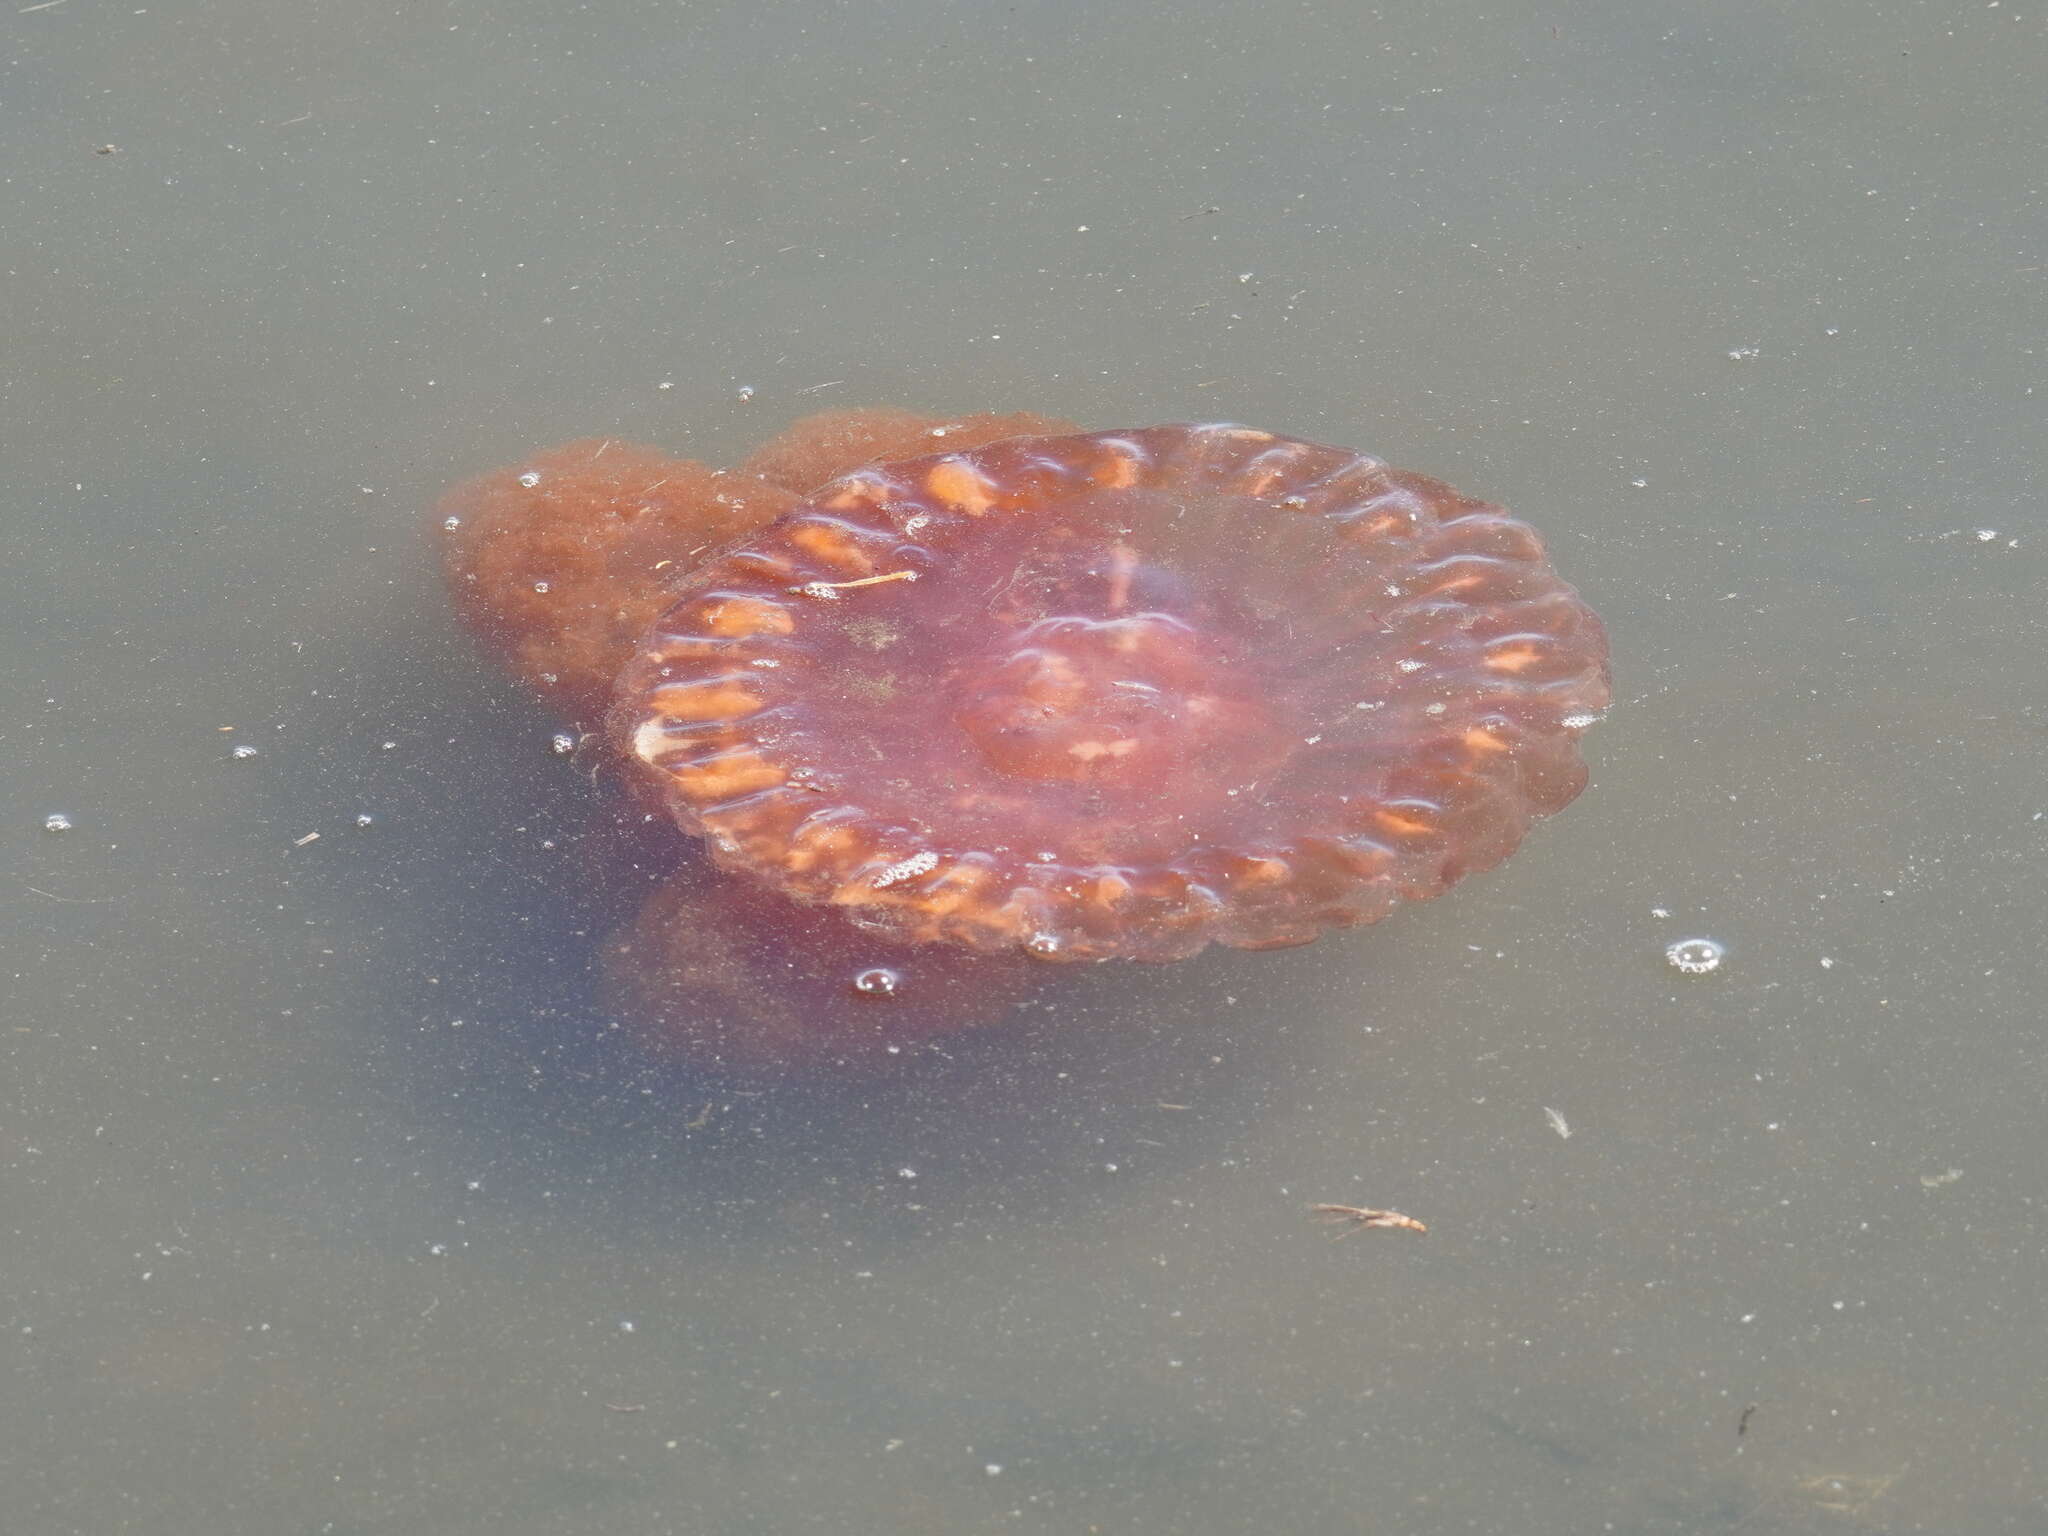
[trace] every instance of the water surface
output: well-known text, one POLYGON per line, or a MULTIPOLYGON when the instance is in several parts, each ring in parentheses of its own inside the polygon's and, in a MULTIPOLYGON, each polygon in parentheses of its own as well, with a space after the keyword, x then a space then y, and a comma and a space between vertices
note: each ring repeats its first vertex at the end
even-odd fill
POLYGON ((2048 846, 2041 502, 2043 26, 2028 5, 1169 5, 436 3, 384 9, 67 1, 6 18, 5 607, 0 1276, 10 1533, 1161 1532, 2043 1532, 2042 873, 2048 846), (638 896, 627 876, 591 879, 591 785, 546 747, 554 722, 486 668, 446 612, 423 511, 446 483, 567 435, 610 431, 723 463, 812 408, 870 402, 1057 413, 1096 426, 1225 417, 1369 450, 1515 507, 1611 624, 1620 703, 1588 740, 1594 787, 1499 871, 1385 924, 1297 951, 1089 973, 1003 1031, 876 1083, 734 1090, 628 1050, 590 995, 591 948, 638 896), (1317 1200, 1403 1209, 1431 1228, 1332 1239, 1305 1212, 1317 1200), (1703 934, 1728 947, 1711 976, 1674 972, 1664 947, 1703 934))

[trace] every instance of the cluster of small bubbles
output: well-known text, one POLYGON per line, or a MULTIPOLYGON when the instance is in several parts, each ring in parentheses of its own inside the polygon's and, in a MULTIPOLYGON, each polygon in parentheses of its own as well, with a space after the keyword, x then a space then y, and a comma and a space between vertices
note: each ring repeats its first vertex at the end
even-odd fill
POLYGON ((517 478, 520 486, 531 489, 537 486, 541 481, 541 475, 536 471, 529 470, 520 474, 517 478))
POLYGON ((902 984, 902 977, 897 971, 886 967, 871 967, 860 971, 852 979, 852 986, 855 992, 861 996, 878 1000, 886 1000, 896 996, 902 984))
POLYGON ((1649 482, 1646 477, 1632 477, 1629 483, 1633 488, 1641 489, 1646 488, 1649 482))
POLYGON ((1581 712, 1561 717, 1560 724, 1568 729, 1583 730, 1597 723, 1604 717, 1601 713, 1581 712))
POLYGON ((914 1180, 919 1176, 915 1167, 905 1166, 897 1169, 897 1176, 905 1181, 914 1180))
POLYGON ((1726 354, 1729 360, 1741 362, 1754 360, 1761 355, 1761 349, 1754 346, 1749 346, 1729 349, 1726 354))
POLYGON ((1023 946, 1027 952, 1034 956, 1045 958, 1057 956, 1064 948, 1064 941, 1056 934, 1041 932, 1028 937, 1023 946))
POLYGON ((368 813, 358 813, 354 819, 357 827, 368 827, 372 825, 374 818, 368 813))
POLYGON ((739 387, 736 393, 736 398, 743 403, 751 400, 755 394, 754 386, 746 385, 739 387))
POLYGON ((550 591, 550 585, 546 580, 535 581, 532 585, 532 589, 535 593, 545 595, 550 591))
POLYGON ((1675 941, 1665 951, 1667 962, 1682 973, 1693 975, 1707 974, 1719 968, 1725 956, 1725 947, 1714 939, 1701 937, 1675 941))
POLYGON ((1823 335, 1830 337, 1838 336, 1840 333, 1840 327, 1836 326, 1829 326, 1823 328, 1823 335))
POLYGON ((577 736, 568 732, 556 732, 550 738, 549 749, 552 754, 558 756, 568 756, 575 751, 577 744, 577 736))
POLYGON ((449 516, 442 521, 442 529, 447 532, 457 531, 461 526, 461 519, 456 516, 449 516))
POLYGON ((56 833, 68 831, 73 828, 73 822, 69 815, 62 813, 51 813, 44 818, 43 826, 47 832, 56 833))
POLYGON ((259 751, 256 747, 246 744, 238 744, 231 749, 231 758, 238 760, 245 760, 254 758, 259 755, 259 751))
POLYGON ((428 1252, 431 1257, 445 1257, 449 1251, 447 1244, 440 1242, 428 1244, 428 1252))

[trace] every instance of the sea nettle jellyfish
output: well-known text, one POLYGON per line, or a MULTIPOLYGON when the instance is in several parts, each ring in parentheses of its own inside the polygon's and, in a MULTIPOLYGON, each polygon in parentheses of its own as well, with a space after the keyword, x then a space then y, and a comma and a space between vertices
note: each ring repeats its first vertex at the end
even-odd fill
MULTIPOLYGON (((1584 784, 1577 736, 1609 702, 1605 639, 1597 618, 1550 567, 1535 532, 1497 508, 1367 456, 1237 426, 1172 426, 1081 434, 1008 418, 960 424, 842 416, 803 424, 727 475, 641 451, 581 444, 456 492, 453 573, 466 610, 534 684, 584 720, 609 697, 608 738, 647 796, 734 873, 835 919, 829 931, 986 956, 1168 960, 1216 943, 1255 948, 1303 943, 1329 927, 1370 922, 1505 858, 1533 819, 1562 808, 1584 784)), ((627 944, 643 956, 677 953, 650 931, 645 917, 627 944)))
POLYGON ((679 588, 624 667, 611 707, 611 738, 683 827, 706 837, 718 862, 894 938, 1057 959, 1177 959, 1213 942, 1253 948, 1303 943, 1329 927, 1370 922, 1505 858, 1533 819, 1563 807, 1585 783, 1577 736, 1609 701, 1605 637, 1596 616, 1550 568, 1536 533, 1501 510, 1376 459, 1240 426, 1166 426, 1127 431, 1024 437, 857 470, 703 563, 679 588))

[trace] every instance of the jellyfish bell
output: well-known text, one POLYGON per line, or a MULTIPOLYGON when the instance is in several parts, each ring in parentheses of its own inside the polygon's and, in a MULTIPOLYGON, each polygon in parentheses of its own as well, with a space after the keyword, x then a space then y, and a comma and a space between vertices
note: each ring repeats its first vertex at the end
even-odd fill
POLYGON ((736 472, 803 495, 862 465, 921 456, 942 450, 959 451, 1018 436, 1070 433, 1080 430, 1074 423, 1035 413, 984 413, 944 418, 884 405, 821 411, 805 417, 752 452, 739 466, 736 472))
POLYGON ((1330 927, 1370 922, 1505 858, 1534 819, 1563 808, 1585 783, 1577 735, 1608 703, 1607 646, 1598 618, 1552 570, 1535 532, 1500 509, 1368 456, 1238 426, 1170 426, 1019 438, 857 468, 708 560, 678 587, 622 671, 608 727, 617 749, 685 830, 704 835, 719 862, 893 939, 1061 959, 1173 959, 1213 942, 1260 948, 1304 942, 1330 927))

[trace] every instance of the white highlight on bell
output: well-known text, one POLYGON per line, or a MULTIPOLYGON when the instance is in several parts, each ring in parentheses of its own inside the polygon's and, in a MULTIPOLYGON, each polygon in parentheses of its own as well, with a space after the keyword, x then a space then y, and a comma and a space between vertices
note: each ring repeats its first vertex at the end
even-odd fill
POLYGON ((667 735, 662 721, 658 718, 645 721, 635 731, 633 737, 633 753, 641 760, 653 765, 667 743, 667 735))
POLYGON ((938 854, 933 850, 927 849, 889 866, 874 877, 869 884, 875 889, 885 889, 902 881, 930 871, 938 864, 938 854))

